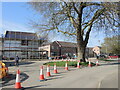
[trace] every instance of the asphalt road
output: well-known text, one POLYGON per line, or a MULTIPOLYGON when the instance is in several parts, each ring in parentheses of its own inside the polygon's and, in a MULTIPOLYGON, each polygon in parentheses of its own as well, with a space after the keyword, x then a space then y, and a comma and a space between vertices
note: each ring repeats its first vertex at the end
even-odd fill
MULTIPOLYGON (((71 67, 69 67, 69 71, 65 71, 63 67, 58 67, 58 74, 54 74, 53 71, 53 67, 50 67, 51 71, 51 73, 52 77, 46 77, 46 66, 44 66, 44 72, 45 78, 48 80, 41 82, 39 80, 39 75, 40 71, 39 70, 41 65, 47 61, 41 61, 39 62, 23 62, 19 63, 21 64, 19 68, 21 72, 20 76, 21 78, 21 82, 22 88, 23 86, 25 90, 29 90, 35 88, 118 88, 118 62, 100 62, 101 64, 101 66, 87 67, 83 67, 80 69, 75 68, 71 67)), ((14 88, 15 82, 15 74, 18 68, 14 66, 11 65, 9 68, 10 76, 12 78, 8 78, 4 80, 3 79, 2 85, 3 83, 3 88, 14 88)), ((95 61, 94 59, 93 62, 95 61)))

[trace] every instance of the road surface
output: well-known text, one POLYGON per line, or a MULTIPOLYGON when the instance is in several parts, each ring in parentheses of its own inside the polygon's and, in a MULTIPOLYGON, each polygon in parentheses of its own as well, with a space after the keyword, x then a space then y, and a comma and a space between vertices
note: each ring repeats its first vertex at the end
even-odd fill
MULTIPOLYGON (((100 62, 101 64, 101 66, 87 67, 83 67, 80 69, 75 68, 73 67, 69 67, 69 71, 65 71, 63 67, 62 68, 58 67, 58 74, 54 74, 53 71, 53 67, 49 67, 51 68, 51 73, 52 77, 46 77, 46 66, 44 66, 44 72, 45 78, 48 80, 41 82, 39 80, 39 69, 42 64, 46 62, 47 61, 39 61, 41 62, 35 61, 37 62, 21 62, 21 64, 19 68, 21 72, 21 82, 22 88, 23 86, 25 90, 29 90, 35 88, 118 88, 118 62, 103 62, 105 61, 100 62)), ((11 78, 8 78, 2 82, 3 84, 3 88, 14 88, 15 80, 15 74, 18 68, 14 66, 11 66, 10 65, 9 70, 11 74, 11 78)), ((94 63, 94 60, 93 61, 94 63)))

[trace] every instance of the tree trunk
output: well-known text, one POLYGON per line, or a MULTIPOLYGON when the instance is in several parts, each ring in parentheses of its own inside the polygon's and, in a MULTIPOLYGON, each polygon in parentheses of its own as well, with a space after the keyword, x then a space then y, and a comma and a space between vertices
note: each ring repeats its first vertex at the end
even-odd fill
POLYGON ((85 58, 85 54, 86 48, 85 46, 82 46, 78 44, 78 49, 77 47, 78 53, 78 60, 83 61, 81 62, 86 62, 85 58))
POLYGON ((76 27, 77 35, 77 45, 78 49, 77 47, 78 56, 78 60, 85 62, 86 62, 85 59, 85 51, 86 47, 85 43, 83 39, 83 34, 82 27, 81 22, 82 24, 82 18, 83 10, 84 6, 83 5, 82 6, 83 2, 81 2, 79 8, 78 22, 78 26, 76 27))

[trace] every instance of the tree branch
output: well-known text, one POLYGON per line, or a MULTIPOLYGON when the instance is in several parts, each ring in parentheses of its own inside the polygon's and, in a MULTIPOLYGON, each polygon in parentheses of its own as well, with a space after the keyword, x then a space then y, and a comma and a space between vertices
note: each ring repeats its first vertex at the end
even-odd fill
POLYGON ((86 3, 83 5, 88 6, 93 6, 91 5, 101 6, 101 4, 97 3, 86 3))
POLYGON ((70 9, 66 2, 64 2, 66 6, 67 10, 67 15, 70 21, 73 25, 76 29, 77 28, 77 24, 72 16, 70 12, 70 9))
POLYGON ((93 17, 86 26, 83 26, 85 27, 81 30, 83 31, 95 21, 104 11, 106 9, 104 8, 97 10, 95 13, 93 17))
POLYGON ((73 7, 77 14, 80 14, 76 7, 75 8, 75 3, 73 1, 73 7))
POLYGON ((90 33, 92 29, 92 23, 89 27, 88 32, 87 30, 86 36, 84 41, 85 43, 85 47, 87 44, 89 39, 90 33))
POLYGON ((84 28, 83 30, 87 27, 89 26, 88 30, 86 34, 84 42, 85 42, 85 47, 87 45, 89 38, 89 37, 93 23, 104 11, 106 9, 104 8, 97 10, 93 17, 90 21, 84 28))

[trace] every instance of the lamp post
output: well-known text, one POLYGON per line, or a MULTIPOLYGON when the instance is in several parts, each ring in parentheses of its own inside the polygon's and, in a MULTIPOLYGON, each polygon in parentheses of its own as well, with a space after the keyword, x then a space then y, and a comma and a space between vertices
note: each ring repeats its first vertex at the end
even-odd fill
POLYGON ((107 44, 106 46, 106 55, 107 53, 107 44))

